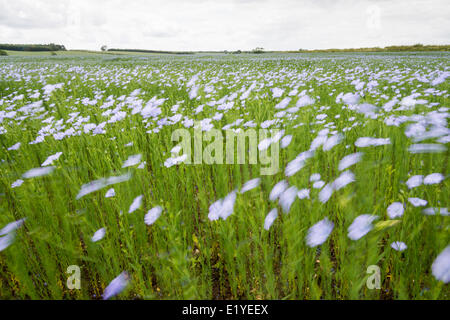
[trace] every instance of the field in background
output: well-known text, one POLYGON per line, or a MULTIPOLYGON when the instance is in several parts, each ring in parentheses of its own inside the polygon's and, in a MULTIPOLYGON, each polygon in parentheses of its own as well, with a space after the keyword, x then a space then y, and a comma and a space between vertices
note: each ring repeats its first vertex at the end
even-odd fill
POLYGON ((449 299, 448 285, 441 281, 449 269, 448 246, 450 242, 448 160, 449 53, 377 54, 292 54, 236 55, 202 54, 190 56, 152 55, 102 55, 93 53, 62 51, 51 57, 49 52, 0 58, 0 229, 0 297, 6 299, 99 299, 110 282, 126 270, 126 280, 117 298, 168 299, 449 299), (287 144, 280 152, 280 171, 273 176, 260 176, 260 164, 166 164, 177 155, 171 137, 174 129, 187 128, 193 133, 194 120, 201 120, 205 133, 211 128, 240 130, 265 128, 282 130, 283 136, 270 142, 287 144), (68 266, 79 265, 81 272, 81 290, 67 288, 68 266), (381 289, 370 289, 366 284, 369 265, 380 267, 381 289), (217 201, 231 195, 231 214, 214 220, 217 201), (359 153, 360 159, 343 169, 342 158, 359 153), (365 214, 374 215, 372 223, 354 224, 356 218, 365 214), (275 185, 283 180, 287 185, 276 198, 271 196, 275 185), (260 178, 252 190, 240 192, 247 181, 260 178), (150 224, 147 219, 161 206, 161 215, 150 224), (278 214, 269 227, 267 215, 275 208, 278 214), (320 221, 331 222, 332 231, 322 228, 320 221), (361 236, 354 240, 349 227, 361 236), (128 161, 134 155, 142 155, 137 161, 128 161), (389 209, 394 202, 403 208, 389 209), (115 181, 109 177, 123 177, 121 182, 115 181), (80 197, 80 190, 92 191, 80 197))

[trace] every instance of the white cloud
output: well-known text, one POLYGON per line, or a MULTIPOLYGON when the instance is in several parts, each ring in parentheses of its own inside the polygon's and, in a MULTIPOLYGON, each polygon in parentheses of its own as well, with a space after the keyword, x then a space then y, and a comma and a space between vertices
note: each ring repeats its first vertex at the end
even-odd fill
POLYGON ((202 0, 185 1, 181 0, 99 0, 95 1, 85 0, 0 0, 0 25, 1 41, 9 43, 61 43, 71 48, 99 49, 103 43, 111 47, 174 50, 245 50, 260 47, 284 50, 304 48, 336 48, 378 46, 421 43, 428 44, 448 44, 450 40, 450 6, 448 0, 401 0, 395 1, 373 0, 323 1, 303 0, 238 0, 224 1, 202 0))

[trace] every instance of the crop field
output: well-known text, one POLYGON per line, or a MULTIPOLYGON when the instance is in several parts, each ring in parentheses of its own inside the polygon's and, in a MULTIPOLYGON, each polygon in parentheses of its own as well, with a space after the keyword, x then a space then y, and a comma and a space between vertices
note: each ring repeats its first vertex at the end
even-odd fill
POLYGON ((380 54, 143 55, 48 55, 0 57, 0 298, 10 299, 450 299, 449 141, 450 55, 446 53, 380 54))

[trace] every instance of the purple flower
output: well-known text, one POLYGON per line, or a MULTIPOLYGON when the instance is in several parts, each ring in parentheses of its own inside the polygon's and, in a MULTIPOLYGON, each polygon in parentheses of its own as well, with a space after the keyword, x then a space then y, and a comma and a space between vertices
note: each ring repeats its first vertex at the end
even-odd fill
POLYGON ((104 300, 107 300, 119 294, 126 288, 129 283, 130 277, 126 271, 123 271, 119 276, 112 280, 108 286, 106 287, 102 296, 104 300))

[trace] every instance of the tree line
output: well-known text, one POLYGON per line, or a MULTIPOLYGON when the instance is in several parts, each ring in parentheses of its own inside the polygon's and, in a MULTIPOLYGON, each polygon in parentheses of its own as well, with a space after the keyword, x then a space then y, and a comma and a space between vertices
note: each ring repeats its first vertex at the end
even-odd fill
POLYGON ((66 51, 66 49, 64 45, 54 44, 55 43, 51 43, 49 44, 0 44, 0 50, 21 51, 66 51))
POLYGON ((310 50, 304 49, 300 49, 297 51, 289 51, 292 52, 306 52, 304 53, 313 52, 401 52, 408 51, 412 52, 416 51, 420 52, 421 51, 450 51, 450 45, 430 45, 417 44, 413 45, 407 45, 387 46, 383 48, 381 47, 358 48, 336 49, 316 49, 310 50))

